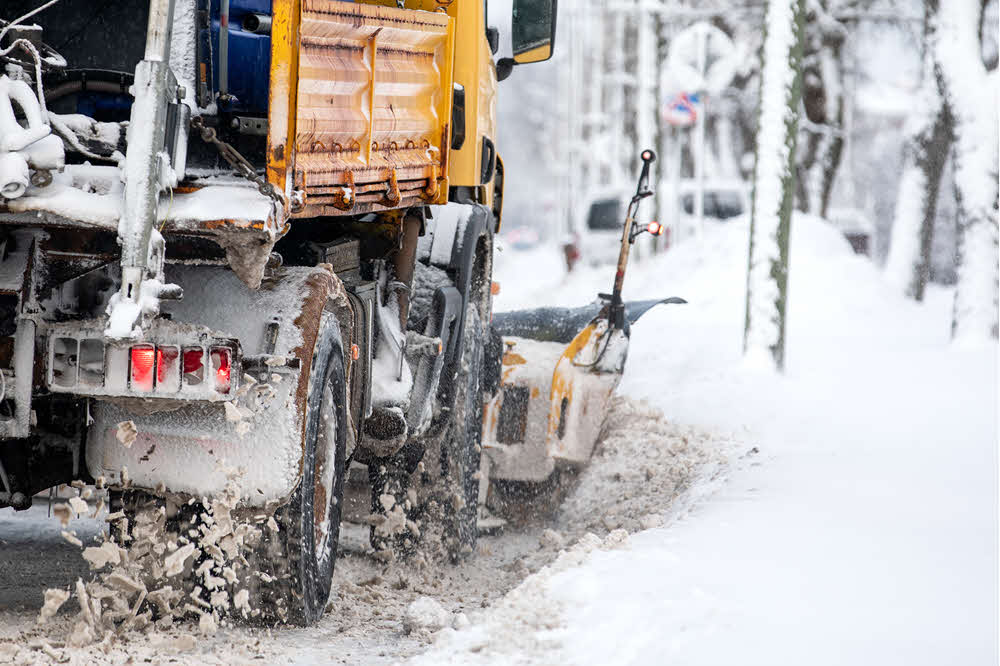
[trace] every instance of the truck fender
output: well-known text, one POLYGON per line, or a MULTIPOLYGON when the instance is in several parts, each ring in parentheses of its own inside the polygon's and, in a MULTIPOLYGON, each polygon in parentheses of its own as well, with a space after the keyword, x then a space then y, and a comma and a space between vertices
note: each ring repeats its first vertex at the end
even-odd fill
MULTIPOLYGON (((492 238, 494 231, 493 215, 489 208, 480 204, 452 204, 431 207, 435 222, 430 257, 431 264, 447 270, 454 276, 455 285, 462 297, 463 305, 468 303, 480 238, 492 238)), ((460 355, 459 342, 462 338, 464 329, 464 306, 460 314, 457 329, 448 344, 446 362, 453 362, 460 355)))

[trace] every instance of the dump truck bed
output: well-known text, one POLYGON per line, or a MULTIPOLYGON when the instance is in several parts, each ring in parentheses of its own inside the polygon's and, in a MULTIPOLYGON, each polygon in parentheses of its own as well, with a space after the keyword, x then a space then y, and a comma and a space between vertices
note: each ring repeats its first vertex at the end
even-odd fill
POLYGON ((447 14, 327 0, 303 0, 299 16, 281 0, 275 0, 275 13, 292 12, 287 21, 277 21, 273 37, 268 176, 276 187, 283 188, 289 174, 303 199, 293 215, 303 217, 364 213, 427 204, 439 204, 447 201, 447 164, 450 138, 449 127, 453 88, 454 27, 447 14))

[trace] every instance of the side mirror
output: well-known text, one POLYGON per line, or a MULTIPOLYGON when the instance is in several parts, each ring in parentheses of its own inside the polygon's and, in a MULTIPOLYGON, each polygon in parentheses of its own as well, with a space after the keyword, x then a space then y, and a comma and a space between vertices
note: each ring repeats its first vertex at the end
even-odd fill
POLYGON ((513 59, 518 65, 546 61, 552 56, 555 38, 557 11, 557 0, 513 0, 512 19, 512 41, 513 59))
POLYGON ((514 66, 517 64, 513 58, 501 58, 496 63, 496 73, 498 81, 503 81, 509 77, 513 71, 514 66))
POLYGON ((499 37, 500 37, 498 28, 490 26, 486 30, 486 34, 487 40, 491 53, 495 55, 499 49, 499 37))

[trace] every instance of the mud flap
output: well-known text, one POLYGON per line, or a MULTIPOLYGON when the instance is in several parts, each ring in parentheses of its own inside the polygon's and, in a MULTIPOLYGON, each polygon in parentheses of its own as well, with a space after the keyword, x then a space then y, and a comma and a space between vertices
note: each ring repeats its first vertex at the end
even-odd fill
MULTIPOLYGON (((431 352, 421 352, 411 365, 415 370, 413 376, 413 387, 410 399, 410 408, 407 414, 407 424, 409 433, 413 436, 419 436, 431 419, 432 403, 445 362, 445 354, 431 352)), ((431 310, 423 335, 425 339, 439 338, 444 349, 453 343, 463 310, 461 294, 453 287, 441 287, 435 293, 431 310)))

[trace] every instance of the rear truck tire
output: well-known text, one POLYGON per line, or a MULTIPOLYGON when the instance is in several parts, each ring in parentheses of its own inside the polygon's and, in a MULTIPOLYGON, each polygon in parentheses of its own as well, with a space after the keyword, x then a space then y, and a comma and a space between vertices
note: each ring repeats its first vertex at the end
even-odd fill
POLYGON ((265 620, 286 622, 304 626, 317 621, 325 610, 330 594, 338 544, 342 510, 347 428, 344 361, 339 328, 333 315, 325 312, 312 359, 306 410, 306 425, 301 479, 289 502, 278 509, 274 516, 279 528, 277 535, 266 531, 257 565, 278 580, 260 589, 262 612, 265 620))
POLYGON ((369 464, 372 514, 380 516, 396 528, 386 534, 373 524, 370 534, 371 546, 381 558, 390 551, 396 556, 410 556, 417 550, 421 540, 432 534, 440 540, 441 551, 453 564, 461 561, 475 550, 478 534, 477 524, 483 407, 483 329, 476 304, 470 303, 466 309, 465 332, 462 343, 462 354, 456 364, 453 382, 453 403, 441 430, 435 438, 437 445, 428 447, 422 461, 425 473, 410 474, 416 466, 407 459, 405 450, 392 457, 369 464), (401 517, 389 515, 397 505, 403 508, 406 528, 398 524, 401 517), (413 486, 423 489, 423 493, 410 492, 413 486), (408 529, 412 524, 417 530, 408 529))
MULTIPOLYGON (((262 524, 260 541, 247 555, 252 570, 265 574, 267 579, 249 574, 244 580, 251 595, 250 607, 259 612, 251 622, 264 624, 289 623, 304 626, 318 621, 326 608, 331 589, 340 531, 345 473, 347 431, 345 366, 339 327, 333 314, 324 311, 311 360, 305 411, 305 427, 301 477, 289 500, 274 512, 277 532, 262 524)), ((165 506, 163 498, 142 489, 112 489, 109 493, 109 511, 122 511, 128 520, 111 525, 111 540, 127 549, 131 544, 131 533, 139 511, 165 506)), ((174 515, 167 511, 167 530, 181 535, 204 513, 201 501, 181 504, 174 515)), ((198 584, 192 574, 199 561, 186 569, 190 587, 198 584)))

